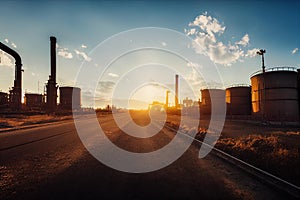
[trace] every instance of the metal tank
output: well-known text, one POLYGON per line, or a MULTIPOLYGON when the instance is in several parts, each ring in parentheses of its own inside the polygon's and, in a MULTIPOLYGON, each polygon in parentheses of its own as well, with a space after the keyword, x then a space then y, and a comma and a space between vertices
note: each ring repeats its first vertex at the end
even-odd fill
POLYGON ((225 90, 221 89, 204 89, 200 90, 201 94, 200 113, 200 115, 210 115, 212 111, 212 103, 211 99, 213 98, 214 100, 214 104, 215 114, 223 114, 223 110, 221 109, 218 109, 220 105, 220 108, 225 104, 225 90), (220 113, 217 112, 220 111, 220 113))
POLYGON ((299 118, 299 111, 297 77, 297 70, 292 67, 275 67, 266 70, 264 74, 260 71, 253 74, 251 78, 252 106, 252 113, 254 117, 265 120, 270 121, 297 121, 299 118))
POLYGON ((76 110, 81 108, 81 89, 77 87, 61 87, 59 88, 60 96, 60 108, 64 110, 72 110, 72 108, 76 110))
POLYGON ((226 99, 227 111, 227 115, 251 115, 251 87, 248 85, 233 85, 235 86, 228 87, 226 90, 226 99))

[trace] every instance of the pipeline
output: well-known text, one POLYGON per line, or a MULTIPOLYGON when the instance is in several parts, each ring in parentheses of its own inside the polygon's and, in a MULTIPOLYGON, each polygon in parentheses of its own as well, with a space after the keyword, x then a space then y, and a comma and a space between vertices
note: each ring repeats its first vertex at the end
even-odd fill
POLYGON ((10 101, 12 109, 16 110, 20 110, 21 108, 22 89, 22 63, 20 55, 15 51, 7 46, 0 42, 0 49, 12 56, 15 60, 15 76, 14 85, 11 91, 10 92, 10 101))

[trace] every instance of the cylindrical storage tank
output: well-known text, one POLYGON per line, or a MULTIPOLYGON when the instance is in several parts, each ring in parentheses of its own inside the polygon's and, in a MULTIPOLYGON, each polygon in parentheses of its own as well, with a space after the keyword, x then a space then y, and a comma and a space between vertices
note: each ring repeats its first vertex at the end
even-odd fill
POLYGON ((251 87, 249 86, 233 86, 226 89, 226 94, 227 114, 229 115, 251 115, 251 87))
POLYGON ((267 69, 265 73, 260 73, 256 74, 251 77, 252 95, 252 114, 256 117, 266 120, 273 121, 297 121, 299 118, 299 111, 297 81, 297 72, 295 68, 285 67, 287 68, 282 67, 276 68, 267 69))
POLYGON ((297 75, 298 89, 298 100, 299 114, 299 119, 300 117, 300 69, 297 69, 297 75))
POLYGON ((59 88, 60 94, 60 108, 64 110, 80 109, 81 107, 81 89, 77 87, 61 87, 59 88))
POLYGON ((216 112, 215 114, 223 114, 223 110, 221 106, 223 106, 225 103, 225 90, 221 89, 203 89, 199 92, 201 92, 201 96, 200 111, 200 115, 210 115, 212 111, 212 103, 211 99, 214 98, 214 105, 213 105, 216 112), (218 110, 220 110, 221 111, 219 113, 218 110), (220 109, 219 108, 220 105, 220 109))

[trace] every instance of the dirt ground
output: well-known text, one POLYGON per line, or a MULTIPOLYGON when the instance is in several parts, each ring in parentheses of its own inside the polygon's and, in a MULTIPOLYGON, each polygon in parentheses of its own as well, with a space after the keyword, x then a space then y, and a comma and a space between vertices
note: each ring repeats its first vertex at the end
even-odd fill
POLYGON ((72 119, 72 116, 58 116, 42 114, 38 114, 40 115, 33 115, 29 116, 25 115, 14 115, 0 116, 0 130, 3 129, 15 128, 25 126, 37 124, 41 124, 46 123, 55 122, 68 119, 72 119))

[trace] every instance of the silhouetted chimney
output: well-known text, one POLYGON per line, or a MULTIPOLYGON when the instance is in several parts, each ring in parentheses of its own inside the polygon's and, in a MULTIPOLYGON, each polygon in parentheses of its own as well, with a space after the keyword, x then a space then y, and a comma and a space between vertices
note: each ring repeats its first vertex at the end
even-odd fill
POLYGON ((50 52, 51 60, 51 78, 56 84, 56 42, 57 42, 55 37, 53 36, 51 36, 50 39, 51 44, 50 45, 50 50, 51 54, 50 52))
POLYGON ((58 87, 56 85, 56 38, 52 36, 50 38, 50 57, 51 73, 46 87, 47 91, 47 99, 46 103, 47 111, 48 112, 50 113, 55 112, 57 105, 57 91, 58 87))

